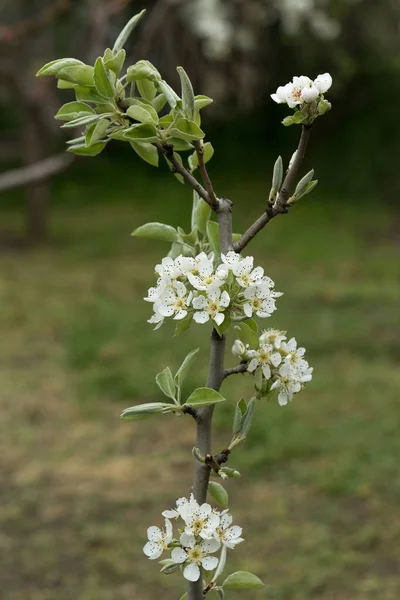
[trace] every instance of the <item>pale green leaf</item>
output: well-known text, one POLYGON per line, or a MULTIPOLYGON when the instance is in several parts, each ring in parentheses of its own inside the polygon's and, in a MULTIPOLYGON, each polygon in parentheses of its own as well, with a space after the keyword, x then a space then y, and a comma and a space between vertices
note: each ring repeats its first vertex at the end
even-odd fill
POLYGON ((158 116, 156 110, 151 106, 143 106, 131 105, 127 110, 128 116, 137 121, 143 123, 156 124, 158 121, 158 116))
POLYGON ((194 189, 193 194, 192 222, 191 220, 192 229, 196 228, 200 233, 204 235, 206 234, 207 224, 209 222, 211 214, 211 208, 208 203, 203 200, 197 193, 194 189))
POLYGON ((175 108, 178 100, 180 100, 179 96, 176 93, 164 80, 160 80, 159 82, 158 80, 158 87, 159 87, 161 91, 165 96, 167 101, 171 108, 175 108))
POLYGON ((90 135, 90 141, 86 140, 87 145, 91 145, 100 140, 105 136, 109 126, 110 126, 110 122, 109 120, 104 118, 98 121, 90 135))
POLYGON ((71 121, 65 123, 60 127, 63 128, 72 128, 84 126, 89 125, 101 119, 103 115, 95 114, 89 114, 86 116, 80 117, 71 121))
POLYGON ((159 387, 164 394, 174 400, 176 396, 176 389, 173 376, 169 367, 166 367, 164 370, 156 375, 156 382, 159 387))
POLYGON ((93 75, 94 73, 94 68, 91 66, 82 64, 84 65, 79 65, 66 67, 60 70, 57 76, 61 79, 68 82, 82 86, 94 87, 93 75))
POLYGON ((124 137, 130 141, 137 141, 135 140, 144 141, 150 143, 154 143, 159 141, 155 125, 147 123, 143 124, 134 125, 125 131, 124 137))
MULTIPOLYGON (((214 153, 214 149, 211 143, 210 142, 206 142, 203 146, 203 160, 205 165, 212 157, 214 153)), ((188 159, 190 170, 192 171, 198 168, 198 159, 197 152, 194 152, 188 159)))
POLYGON ((54 117, 58 120, 68 121, 72 121, 79 118, 90 115, 95 114, 95 110, 86 103, 73 101, 63 105, 54 117))
POLYGON ((104 59, 103 57, 105 67, 109 69, 114 72, 117 77, 120 73, 124 64, 126 56, 126 51, 123 49, 119 50, 115 55, 111 49, 107 49, 104 54, 104 59))
POLYGON ((208 492, 217 503, 224 509, 228 509, 228 494, 224 488, 220 483, 210 481, 208 485, 208 492))
POLYGON ((213 99, 209 98, 208 96, 202 95, 199 95, 195 96, 195 103, 196 109, 200 110, 213 102, 213 99))
POLYGON ((261 580, 255 575, 251 573, 243 571, 238 571, 228 576, 223 583, 222 586, 225 589, 260 589, 265 587, 261 580))
MULTIPOLYGON (((164 157, 167 163, 169 168, 174 175, 181 184, 185 183, 183 176, 181 174, 174 171, 174 167, 170 162, 164 154, 164 157)), ((174 156, 177 161, 183 166, 183 164, 181 156, 176 152, 174 152, 174 156)))
POLYGON ((157 113, 158 113, 163 109, 165 105, 167 100, 165 95, 164 93, 160 93, 153 99, 152 104, 157 113))
POLYGON ((134 421, 146 419, 151 417, 157 414, 164 412, 170 408, 172 404, 162 403, 148 403, 131 407, 124 410, 121 415, 121 419, 129 421, 134 421))
POLYGON ((82 86, 77 86, 75 89, 76 98, 78 101, 95 103, 96 104, 103 104, 107 102, 106 99, 98 94, 94 87, 82 86))
POLYGON ((131 141, 130 143, 135 152, 141 157, 144 161, 153 166, 158 167, 159 163, 159 156, 157 148, 152 144, 145 142, 135 141, 131 141))
POLYGON ((249 344, 251 348, 256 349, 259 347, 259 338, 257 333, 247 324, 245 322, 241 322, 240 324, 235 326, 235 329, 239 337, 244 344, 249 344))
POLYGON ((188 141, 199 140, 204 138, 205 134, 195 122, 185 118, 181 118, 176 121, 168 132, 169 136, 184 139, 188 141))
POLYGON ((247 404, 243 398, 237 402, 235 409, 233 425, 233 435, 234 437, 240 434, 243 418, 247 410, 247 404))
POLYGON ((72 58, 63 58, 61 59, 57 59, 50 62, 44 65, 36 74, 36 76, 57 76, 59 72, 63 69, 67 67, 80 66, 84 66, 84 63, 82 61, 72 58))
POLYGON ((144 15, 146 11, 145 9, 130 19, 130 20, 123 29, 116 40, 113 49, 114 54, 117 54, 125 45, 129 37, 134 29, 138 24, 144 15))
POLYGON ((206 387, 198 388, 190 395, 185 404, 192 407, 197 407, 210 405, 221 402, 225 401, 225 398, 220 394, 214 390, 206 387))
POLYGON ((272 181, 272 188, 273 188, 278 191, 280 190, 283 179, 283 163, 282 158, 283 157, 279 156, 274 165, 272 181))
POLYGON ((156 222, 151 222, 153 223, 148 223, 139 227, 133 231, 132 235, 138 237, 142 237, 156 239, 170 242, 174 242, 178 240, 178 234, 176 230, 171 226, 164 224, 156 222))
POLYGON ((184 333, 189 329, 193 319, 193 314, 188 314, 184 319, 177 321, 177 323, 175 329, 174 336, 176 336, 180 335, 184 333))
POLYGON ((99 142, 88 147, 84 144, 72 145, 68 147, 67 151, 73 153, 77 155, 88 156, 96 156, 101 153, 106 146, 107 142, 99 142))
POLYGON ((127 81, 130 82, 138 81, 147 79, 153 82, 157 82, 161 79, 161 75, 154 65, 150 62, 146 60, 141 60, 136 63, 128 68, 127 73, 127 81))
POLYGON ((102 58, 100 56, 96 61, 94 69, 94 73, 93 77, 96 90, 99 94, 105 98, 112 98, 116 95, 116 91, 115 82, 112 77, 112 72, 108 69, 105 66, 102 58))
POLYGON ((220 240, 219 227, 217 222, 209 220, 206 227, 207 233, 207 237, 210 243, 212 251, 213 251, 216 257, 218 257, 220 253, 220 240))
POLYGON ((178 387, 181 387, 186 377, 188 372, 195 360, 198 352, 200 348, 198 348, 188 353, 180 367, 177 372, 174 379, 175 383, 178 387))
POLYGON ((240 429, 240 435, 246 437, 250 429, 251 425, 256 409, 257 402, 256 398, 252 397, 247 406, 247 410, 243 416, 240 429))
POLYGON ((143 98, 151 102, 156 97, 157 91, 155 84, 151 81, 147 79, 142 79, 136 82, 137 88, 142 98, 143 98))
POLYGON ((193 144, 185 140, 181 139, 173 138, 169 138, 168 140, 168 144, 172 145, 176 151, 180 152, 181 151, 185 151, 193 149, 193 144))
POLYGON ((195 99, 192 85, 190 80, 185 70, 181 67, 177 67, 177 70, 180 77, 181 83, 183 109, 188 119, 193 120, 195 112, 195 99))

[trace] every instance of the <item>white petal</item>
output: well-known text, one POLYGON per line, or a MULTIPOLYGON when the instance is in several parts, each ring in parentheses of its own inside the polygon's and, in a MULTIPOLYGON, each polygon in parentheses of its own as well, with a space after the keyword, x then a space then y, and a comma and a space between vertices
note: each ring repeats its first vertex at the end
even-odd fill
POLYGON ((198 512, 198 515, 202 520, 209 516, 211 514, 212 510, 211 506, 207 503, 205 503, 201 505, 198 512))
POLYGON ((230 298, 228 292, 224 291, 223 290, 220 301, 220 305, 225 308, 228 307, 230 302, 230 298))
POLYGON ((218 324, 216 325, 221 325, 222 321, 223 322, 225 317, 224 313, 217 313, 214 318, 213 320, 218 324))
POLYGON ((201 563, 204 569, 208 571, 214 570, 217 567, 218 563, 218 558, 209 556, 207 557, 202 558, 201 563))
POLYGON ((200 576, 200 570, 198 566, 194 563, 191 563, 185 567, 183 574, 185 578, 186 579, 193 582, 198 580, 200 576))
POLYGON ((185 310, 179 310, 177 314, 174 316, 174 320, 180 320, 186 317, 187 313, 187 311, 185 310))
POLYGON ((205 286, 203 281, 200 277, 196 276, 191 273, 187 273, 187 277, 189 281, 195 289, 200 290, 204 290, 206 286, 205 286))
POLYGON ((256 281, 262 278, 264 274, 264 269, 261 267, 257 267, 252 271, 251 275, 251 279, 255 281, 256 281))
POLYGON ((160 544, 156 542, 147 542, 144 547, 143 550, 144 553, 149 559, 154 560, 158 558, 162 555, 163 551, 163 546, 160 544))
POLYGON ((220 545, 220 541, 213 539, 209 540, 207 540, 203 541, 200 545, 201 550, 206 553, 211 553, 215 552, 219 549, 220 545))
POLYGON ((273 366, 277 367, 281 363, 282 359, 281 355, 277 352, 273 353, 272 353, 270 357, 270 360, 273 366))
POLYGON ((173 307, 168 305, 162 304, 161 303, 158 307, 158 312, 164 317, 168 317, 173 315, 175 311, 173 307))
POLYGON ((154 526, 147 528, 147 534, 149 541, 153 542, 157 542, 162 539, 162 533, 161 529, 155 526, 154 526))
POLYGON ((209 314, 205 312, 195 312, 193 317, 195 322, 200 323, 198 324, 203 324, 209 321, 209 314))
POLYGON ((214 530, 219 526, 220 522, 220 518, 214 511, 209 517, 207 523, 207 528, 214 530))
POLYGON ((221 521, 220 523, 223 530, 227 529, 231 524, 233 519, 231 514, 226 514, 221 517, 221 521))
POLYGON ((207 295, 210 300, 214 301, 218 300, 221 294, 219 287, 209 287, 207 290, 207 295))
POLYGON ((284 86, 279 86, 277 89, 275 94, 271 94, 271 98, 278 104, 282 103, 286 103, 286 95, 284 86))
POLYGON ((304 87, 301 93, 301 98, 306 102, 312 102, 316 100, 320 93, 316 86, 312 85, 311 86, 307 85, 308 86, 304 87))
POLYGON ((271 375, 271 370, 269 365, 267 364, 263 364, 262 367, 262 371, 265 379, 270 379, 271 375))
POLYGON ((165 531, 164 542, 166 545, 170 543, 172 541, 173 535, 173 528, 171 522, 166 517, 165 522, 165 531))
POLYGON ((175 518, 179 516, 179 513, 175 510, 166 510, 162 512, 162 516, 167 517, 165 518, 170 519, 175 518))
POLYGON ((252 316, 253 310, 252 312, 252 307, 249 303, 245 303, 243 306, 243 308, 245 315, 249 318, 253 317, 252 316))
POLYGON ((185 562, 187 560, 188 556, 187 552, 181 548, 177 547, 172 550, 171 555, 171 559, 176 563, 181 564, 185 562))
POLYGON ((181 282, 177 281, 174 282, 174 287, 176 290, 177 296, 180 298, 186 295, 186 289, 185 285, 181 282))
POLYGON ((279 393, 278 397, 278 401, 281 406, 287 405, 288 401, 288 399, 286 391, 282 389, 279 393))
POLYGON ((194 536, 192 534, 182 533, 180 537, 180 542, 182 546, 192 548, 196 545, 196 541, 194 536))
POLYGON ((206 308, 208 305, 207 299, 204 296, 200 295, 193 299, 193 300, 192 304, 195 309, 199 309, 206 308))
POLYGON ((261 361, 257 358, 253 358, 250 362, 248 366, 248 371, 251 372, 255 371, 258 366, 259 366, 260 362, 261 361))
POLYGON ((239 526, 231 526, 225 533, 224 537, 227 541, 231 541, 235 539, 240 537, 242 533, 242 528, 239 526))
POLYGON ((318 75, 314 82, 315 87, 317 87, 320 92, 324 93, 329 90, 332 84, 332 78, 330 74, 329 73, 325 73, 325 74, 318 75))

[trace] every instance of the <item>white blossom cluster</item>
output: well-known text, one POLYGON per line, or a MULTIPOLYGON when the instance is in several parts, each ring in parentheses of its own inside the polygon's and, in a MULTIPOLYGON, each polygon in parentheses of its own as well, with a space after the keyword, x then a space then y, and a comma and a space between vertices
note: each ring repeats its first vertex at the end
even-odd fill
POLYGON ((155 270, 159 277, 156 286, 149 289, 145 300, 153 304, 154 313, 148 322, 156 325, 155 329, 159 328, 167 317, 171 317, 175 320, 180 320, 191 314, 195 322, 203 324, 211 320, 218 326, 222 324, 227 314, 234 320, 242 320, 256 315, 262 318, 268 317, 276 310, 275 299, 283 294, 273 290, 275 283, 265 275, 262 267, 253 268, 254 257, 248 256, 244 258, 231 250, 226 255, 221 254, 221 264, 214 268, 214 255, 202 252, 194 258, 181 255, 174 259, 167 257, 163 258, 161 264, 156 265, 155 270))
POLYGON ((218 558, 210 555, 218 551, 221 546, 232 549, 244 540, 241 536, 242 528, 238 526, 232 526, 232 517, 227 510, 221 511, 214 509, 207 503, 199 505, 191 493, 189 499, 183 498, 177 499, 175 509, 165 510, 162 514, 165 518, 165 531, 154 526, 147 529, 148 540, 143 549, 144 553, 152 560, 159 559, 165 550, 171 550, 171 559, 177 566, 182 565, 184 577, 190 581, 197 581, 200 576, 200 566, 207 571, 215 570, 218 565, 218 558), (174 538, 171 519, 184 521, 180 531, 179 541, 174 538))
POLYGON ((263 379, 268 381, 268 391, 278 390, 278 400, 280 405, 285 405, 292 400, 294 394, 300 392, 306 382, 311 381, 313 369, 304 357, 306 348, 298 347, 296 340, 292 337, 288 342, 284 331, 269 329, 263 332, 259 338, 259 346, 256 350, 245 344, 237 338, 232 348, 232 353, 248 363, 247 370, 254 374, 257 370, 261 371, 263 379))
POLYGON ((318 76, 314 81, 306 76, 293 77, 292 81, 283 86, 279 86, 274 94, 271 94, 271 98, 278 104, 287 103, 291 109, 299 105, 316 101, 318 97, 322 95, 329 90, 332 84, 332 76, 328 73, 318 75, 318 76))

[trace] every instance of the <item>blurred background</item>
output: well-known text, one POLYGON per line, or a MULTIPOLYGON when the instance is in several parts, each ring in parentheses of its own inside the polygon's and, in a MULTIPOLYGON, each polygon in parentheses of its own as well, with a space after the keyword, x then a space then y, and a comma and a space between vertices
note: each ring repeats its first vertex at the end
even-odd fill
MULTIPOLYGON (((172 505, 176 497, 188 494, 192 475, 193 420, 161 419, 135 424, 119 422, 119 411, 135 403, 159 400, 154 375, 168 365, 175 370, 188 351, 200 345, 199 362, 189 387, 205 384, 208 337, 201 326, 174 340, 169 324, 154 333, 146 322, 152 311, 142 299, 153 280, 152 268, 168 250, 166 246, 129 237, 136 226, 154 220, 189 228, 192 190, 179 184, 163 164, 157 173, 122 144, 114 143, 97 159, 73 158, 64 152, 66 138, 53 117, 61 104, 72 99, 68 91, 60 92, 51 78, 35 79, 36 69, 54 58, 72 56, 91 63, 115 39, 124 23, 142 8, 150 9, 128 44, 129 60, 150 59, 177 90, 176 64, 188 71, 197 92, 212 96, 216 103, 203 111, 203 125, 216 150, 209 169, 218 193, 235 201, 234 231, 242 232, 261 212, 269 190, 273 163, 280 153, 287 162, 296 147, 299 127, 283 128, 280 122, 288 110, 271 102, 269 94, 296 74, 332 73, 334 84, 328 95, 334 109, 315 124, 303 173, 313 167, 320 182, 316 190, 287 215, 275 219, 248 249, 285 294, 268 325, 289 330, 307 350, 315 378, 290 406, 261 405, 248 441, 233 454, 230 464, 242 472, 242 481, 229 481, 230 505, 247 541, 231 553, 230 569, 253 570, 268 584, 265 589, 247 596, 256 599, 303 600, 397 600, 400 596, 399 432, 400 360, 400 214, 399 193, 400 3, 396 0, 136 0, 0 0, 0 409, 0 587, 3 600, 123 600, 178 599, 185 589, 182 577, 158 575, 157 566, 142 555, 146 526, 161 523, 160 511, 172 505)), ((235 402, 250 391, 243 377, 224 383, 223 393, 231 400, 216 412, 215 452, 228 441, 235 402)))

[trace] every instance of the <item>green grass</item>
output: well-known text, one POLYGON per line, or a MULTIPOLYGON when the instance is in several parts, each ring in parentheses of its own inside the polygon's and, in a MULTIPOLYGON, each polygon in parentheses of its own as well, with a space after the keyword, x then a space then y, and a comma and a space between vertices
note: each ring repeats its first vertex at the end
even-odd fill
MULTIPOLYGON (((150 181, 145 192, 146 171, 122 181, 117 168, 92 184, 93 165, 84 178, 63 177, 56 188, 57 205, 53 212, 54 244, 31 252, 3 252, 1 259, 0 299, 1 303, 0 376, 1 401, 0 578, 4 600, 70 600, 149 599, 178 600, 184 583, 179 576, 162 577, 141 552, 147 525, 161 523, 160 511, 190 490, 194 428, 192 420, 165 417, 136 424, 119 422, 119 412, 131 404, 159 399, 153 376, 167 365, 176 370, 186 352, 200 345, 199 360, 188 388, 205 384, 208 336, 205 327, 194 326, 189 334, 173 339, 170 324, 155 333, 146 322, 151 308, 141 299, 153 281, 152 268, 168 247, 129 237, 132 229, 149 219, 178 224, 181 210, 185 224, 190 220, 190 194, 165 174, 150 181)), ((231 508, 244 528, 245 543, 232 552, 230 569, 253 569, 267 584, 265 590, 245 596, 249 598, 289 600, 398 600, 400 589, 397 554, 400 541, 398 502, 400 492, 398 427, 400 380, 398 229, 390 209, 359 198, 331 198, 315 193, 287 217, 276 218, 249 249, 284 294, 268 325, 284 328, 306 347, 315 378, 290 406, 281 409, 275 402, 260 406, 248 441, 232 455, 230 463, 241 471, 243 479, 228 482, 231 508)), ((221 175, 218 188, 234 200, 237 214, 234 230, 242 230, 258 214, 265 195, 265 181, 228 181, 221 175)), ((230 401, 216 410, 215 450, 219 452, 228 440, 234 404, 240 396, 252 393, 244 376, 228 379, 222 391, 230 401)), ((18 229, 22 215, 10 210, 1 213, 6 227, 18 229)))

